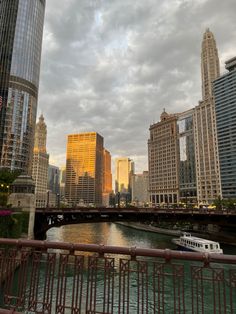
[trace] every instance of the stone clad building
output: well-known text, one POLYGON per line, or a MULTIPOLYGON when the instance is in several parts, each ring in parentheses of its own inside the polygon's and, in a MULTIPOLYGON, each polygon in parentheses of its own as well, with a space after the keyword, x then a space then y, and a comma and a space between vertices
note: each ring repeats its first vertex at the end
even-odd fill
POLYGON ((211 203, 221 195, 220 173, 216 125, 215 106, 212 87, 213 81, 219 77, 219 61, 217 48, 213 33, 208 28, 203 36, 201 60, 202 88, 202 101, 200 101, 198 106, 195 107, 194 116, 194 134, 196 166, 197 194, 198 203, 211 203))
POLYGON ((178 141, 177 124, 178 116, 169 114, 164 110, 160 118, 160 122, 154 124, 150 126, 150 137, 148 141, 148 152, 149 174, 149 187, 150 201, 153 205, 160 204, 164 205, 175 204, 179 202, 179 173, 178 150, 178 141))
POLYGON ((48 170, 49 156, 47 153, 46 148, 47 128, 44 119, 43 115, 40 115, 39 121, 36 125, 35 138, 35 142, 33 156, 32 172, 32 176, 35 182, 35 191, 36 203, 36 207, 46 207, 47 203, 47 186, 48 170))

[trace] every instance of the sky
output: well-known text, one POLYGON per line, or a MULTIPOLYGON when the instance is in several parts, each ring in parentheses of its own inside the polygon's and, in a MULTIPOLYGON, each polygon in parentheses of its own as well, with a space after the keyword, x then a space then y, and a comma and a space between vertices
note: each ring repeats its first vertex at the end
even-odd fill
POLYGON ((68 134, 87 132, 97 132, 104 137, 104 147, 110 151, 113 160, 118 157, 128 157, 134 160, 136 174, 148 169, 148 149, 147 145, 150 125, 159 121, 163 108, 169 113, 178 113, 196 106, 201 98, 201 83, 200 60, 202 36, 208 26, 214 34, 217 43, 222 73, 225 72, 224 61, 236 55, 236 0, 72 0, 47 0, 42 52, 38 115, 43 114, 47 125, 47 149, 50 156, 50 163, 60 167, 66 164, 66 143, 68 134))

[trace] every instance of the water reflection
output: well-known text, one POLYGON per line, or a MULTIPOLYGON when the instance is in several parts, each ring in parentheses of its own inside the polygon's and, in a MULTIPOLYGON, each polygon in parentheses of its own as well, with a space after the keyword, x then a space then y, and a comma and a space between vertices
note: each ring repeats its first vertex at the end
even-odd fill
POLYGON ((93 244, 100 244, 116 246, 126 246, 128 247, 133 246, 145 248, 157 248, 161 249, 170 248, 170 249, 176 247, 171 243, 172 236, 163 235, 155 233, 147 232, 116 224, 112 223, 99 223, 89 224, 85 224, 71 225, 63 226, 59 228, 53 228, 48 231, 47 236, 47 240, 52 241, 59 241, 76 243, 93 244))
MULTIPOLYGON (((163 249, 169 248, 170 249, 174 249, 177 247, 171 242, 172 236, 164 235, 151 232, 142 231, 121 225, 113 223, 85 223, 83 224, 73 225, 69 225, 63 226, 59 228, 54 228, 50 229, 47 233, 47 240, 52 241, 58 241, 75 243, 92 244, 99 244, 115 246, 122 246, 129 247, 134 246, 142 248, 163 249)), ((225 254, 236 254, 236 247, 229 245, 221 245, 223 249, 225 254)))

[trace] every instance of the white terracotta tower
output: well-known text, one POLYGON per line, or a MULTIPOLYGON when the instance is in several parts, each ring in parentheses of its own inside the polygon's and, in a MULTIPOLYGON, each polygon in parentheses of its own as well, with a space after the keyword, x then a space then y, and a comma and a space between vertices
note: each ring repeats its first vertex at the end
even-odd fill
POLYGON ((195 145, 197 193, 198 203, 209 204, 219 197, 221 197, 220 173, 216 126, 215 109, 212 87, 213 81, 218 78, 220 74, 218 53, 213 33, 208 28, 203 35, 201 58, 202 82, 202 101, 200 101, 198 106, 195 107, 194 114, 194 139, 195 145))
POLYGON ((39 121, 36 125, 35 140, 33 156, 32 176, 35 181, 36 186, 35 187, 36 203, 36 207, 46 207, 47 199, 47 182, 48 170, 49 156, 46 151, 47 126, 45 124, 43 115, 40 115, 39 121))
POLYGON ((212 83, 215 79, 219 77, 220 73, 219 59, 218 55, 218 51, 216 46, 216 42, 213 33, 207 28, 203 36, 202 46, 201 57, 201 64, 202 86, 202 99, 205 100, 212 96, 213 95, 212 90, 212 83))

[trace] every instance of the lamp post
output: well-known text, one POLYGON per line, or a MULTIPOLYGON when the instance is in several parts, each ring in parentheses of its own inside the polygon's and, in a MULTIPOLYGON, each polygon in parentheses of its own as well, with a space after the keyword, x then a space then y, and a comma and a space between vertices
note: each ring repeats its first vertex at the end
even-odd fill
POLYGON ((47 194, 47 201, 46 206, 48 209, 49 205, 49 200, 50 194, 49 196, 50 192, 48 189, 47 194))
POLYGON ((120 208, 120 192, 117 193, 117 198, 118 208, 120 208))
POLYGON ((57 194, 57 207, 59 210, 60 206, 60 194, 57 194))
POLYGON ((186 192, 185 194, 185 198, 186 210, 188 205, 188 200, 189 192, 186 192))

